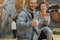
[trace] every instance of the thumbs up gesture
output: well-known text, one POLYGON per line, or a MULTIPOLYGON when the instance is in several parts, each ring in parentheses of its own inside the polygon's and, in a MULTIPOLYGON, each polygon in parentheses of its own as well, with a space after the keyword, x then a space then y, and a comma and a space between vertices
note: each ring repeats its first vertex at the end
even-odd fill
POLYGON ((35 18, 33 18, 32 21, 32 26, 35 27, 39 25, 39 23, 37 19, 35 18))

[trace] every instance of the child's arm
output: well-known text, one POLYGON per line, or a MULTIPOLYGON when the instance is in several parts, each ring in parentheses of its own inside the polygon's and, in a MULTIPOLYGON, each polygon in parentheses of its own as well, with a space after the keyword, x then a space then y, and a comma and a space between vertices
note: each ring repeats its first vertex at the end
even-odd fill
POLYGON ((44 18, 43 23, 45 26, 49 26, 50 20, 50 16, 46 16, 48 17, 44 18))

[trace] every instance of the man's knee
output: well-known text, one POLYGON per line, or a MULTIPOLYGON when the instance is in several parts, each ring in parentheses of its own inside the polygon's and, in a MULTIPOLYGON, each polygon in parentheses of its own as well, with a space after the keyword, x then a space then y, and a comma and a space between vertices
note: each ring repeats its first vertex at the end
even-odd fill
POLYGON ((47 33, 52 34, 53 33, 51 29, 47 27, 46 28, 47 33))

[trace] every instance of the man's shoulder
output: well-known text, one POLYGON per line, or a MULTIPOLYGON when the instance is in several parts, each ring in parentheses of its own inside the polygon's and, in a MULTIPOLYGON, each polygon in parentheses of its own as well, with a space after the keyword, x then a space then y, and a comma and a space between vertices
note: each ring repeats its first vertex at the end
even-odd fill
POLYGON ((33 14, 39 15, 39 11, 38 11, 33 14))
POLYGON ((35 11, 35 13, 39 13, 39 11, 35 11))
POLYGON ((27 12, 24 10, 23 10, 18 14, 21 15, 26 15, 27 12))
POLYGON ((23 8, 21 11, 20 9, 18 13, 21 14, 26 14, 27 12, 27 8, 23 8))

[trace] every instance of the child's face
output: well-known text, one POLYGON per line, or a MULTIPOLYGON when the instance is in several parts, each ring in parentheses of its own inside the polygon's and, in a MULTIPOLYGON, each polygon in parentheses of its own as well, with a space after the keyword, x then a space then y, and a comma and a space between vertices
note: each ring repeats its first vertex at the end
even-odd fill
POLYGON ((42 4, 41 3, 40 8, 42 12, 46 12, 47 8, 46 4, 42 4))

